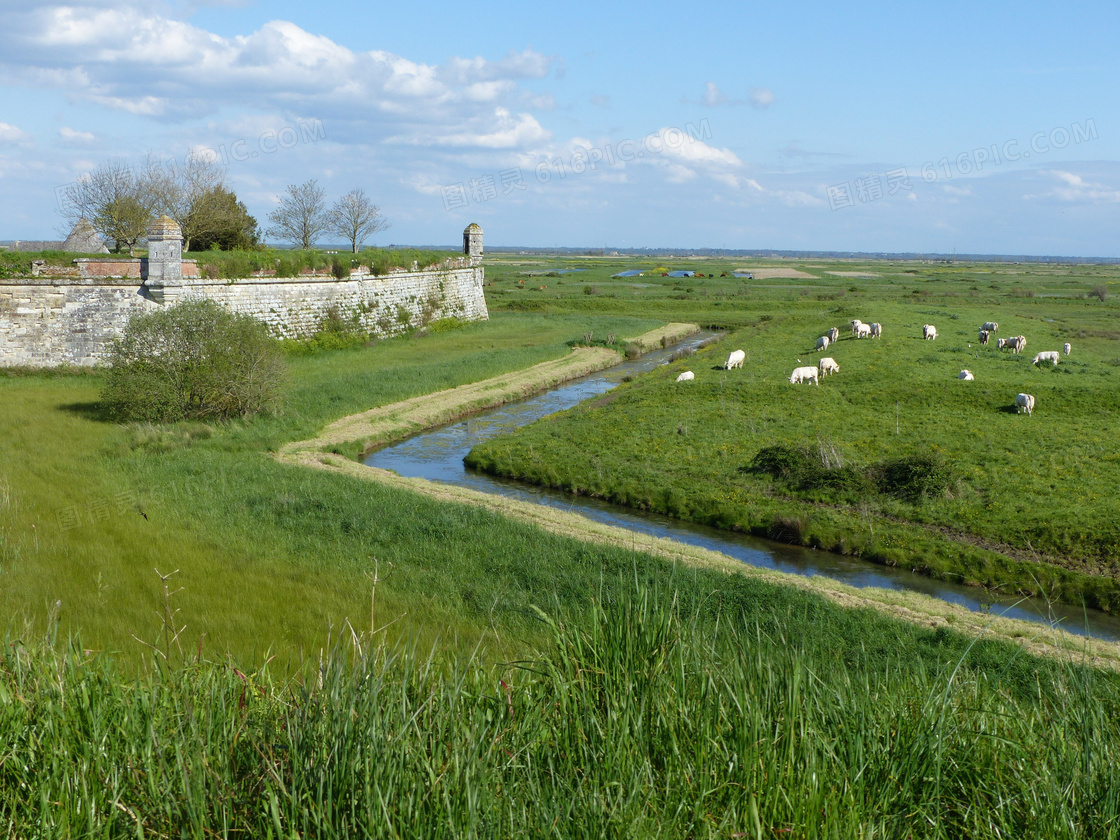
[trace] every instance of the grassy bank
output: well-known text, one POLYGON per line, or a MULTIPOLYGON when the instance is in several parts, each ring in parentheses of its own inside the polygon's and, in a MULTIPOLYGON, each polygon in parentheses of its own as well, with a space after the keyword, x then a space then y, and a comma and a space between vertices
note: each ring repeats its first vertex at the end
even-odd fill
POLYGON ((1114 836, 1120 824, 1120 678, 1083 669, 1073 662, 1036 661, 1000 644, 907 626, 755 581, 684 571, 655 586, 602 578, 587 612, 540 612, 541 645, 522 662, 495 668, 428 657, 422 645, 381 645, 379 636, 351 638, 292 683, 192 658, 125 685, 104 658, 8 644, 0 661, 4 715, 0 722, 0 817, 15 835, 116 836, 183 834, 190 836, 461 837, 995 837, 1078 838, 1114 836))
MULTIPOLYGON (((388 616, 408 615, 396 627, 469 650, 496 622, 518 627, 526 601, 542 599, 568 571, 554 572, 545 558, 557 544, 537 541, 530 530, 407 495, 279 464, 270 455, 285 443, 306 438, 339 417, 569 355, 568 341, 590 330, 637 335, 655 324, 631 319, 502 317, 451 332, 380 342, 365 348, 295 357, 283 414, 215 425, 118 426, 103 419, 97 401, 99 377, 0 377, 0 608, 13 632, 24 634, 25 623, 40 631, 57 604, 62 633, 81 632, 87 646, 137 658, 160 626, 161 588, 157 573, 179 572, 171 581, 183 590, 177 601, 192 646, 252 663, 277 650, 293 662, 322 646, 330 630, 347 620, 367 627, 374 560, 393 570, 380 595, 388 616), (541 570, 512 580, 504 570, 525 564, 541 570)), ((573 543, 559 553, 580 559, 585 549, 573 543)))
MULTIPOLYGON (((1071 292, 1093 279, 1069 279, 1048 268, 1044 277, 1017 276, 1014 286, 978 285, 975 275, 947 281, 937 270, 915 269, 920 276, 903 279, 877 275, 859 283, 815 269, 817 276, 768 281, 765 292, 748 286, 755 299, 721 307, 726 320, 746 323, 716 347, 623 386, 610 395, 476 448, 468 463, 477 468, 669 515, 853 555, 1007 592, 1039 593, 1112 610, 1120 608, 1120 532, 1110 507, 1119 464, 1114 447, 1120 409, 1120 340, 1111 303, 1071 292), (757 466, 758 452, 776 448, 807 453, 816 463, 812 476, 776 478, 757 466), (879 479, 894 465, 917 461, 933 464, 942 483, 916 494, 879 479), (811 352, 817 336, 856 317, 885 324, 881 341, 844 337, 824 354, 811 352), (978 345, 976 330, 986 320, 1000 321, 1000 335, 1027 334, 1029 348, 1021 357, 978 345), (818 355, 832 355, 842 370, 816 387, 789 385, 792 367, 815 363, 818 355), (1056 366, 1032 367, 1032 351, 1059 348, 1067 340, 1075 349, 1056 366), (1038 407, 1031 418, 1014 414, 1014 396, 1022 390, 1036 395, 1038 407), (743 371, 720 370, 730 350, 741 348, 748 354, 743 371), (964 286, 977 293, 929 295, 929 286, 964 286), (938 324, 938 341, 921 340, 922 323, 938 324), (696 381, 677 384, 676 375, 693 369, 696 381), (955 379, 967 367, 977 378, 973 383, 955 379)), ((706 302, 694 296, 681 307, 712 310, 717 283, 706 302)))

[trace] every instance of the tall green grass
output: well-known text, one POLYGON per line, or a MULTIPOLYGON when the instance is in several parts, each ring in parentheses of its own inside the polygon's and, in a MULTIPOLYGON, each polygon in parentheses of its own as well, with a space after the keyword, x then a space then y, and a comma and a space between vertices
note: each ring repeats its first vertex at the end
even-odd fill
POLYGON ((251 673, 193 658, 124 683, 104 657, 89 658, 73 647, 7 644, 0 660, 0 821, 14 836, 432 837, 771 837, 1060 838, 1112 837, 1120 830, 1120 684, 1116 678, 1066 663, 1037 663, 1008 648, 915 629, 900 633, 895 646, 868 657, 886 619, 863 617, 869 641, 801 636, 804 609, 827 628, 850 621, 824 603, 790 604, 792 611, 756 611, 732 592, 693 592, 629 584, 576 617, 564 610, 538 614, 545 633, 540 647, 525 660, 492 668, 470 660, 449 661, 414 644, 384 645, 375 637, 347 636, 331 654, 308 664, 299 682, 278 683, 267 669, 251 673))

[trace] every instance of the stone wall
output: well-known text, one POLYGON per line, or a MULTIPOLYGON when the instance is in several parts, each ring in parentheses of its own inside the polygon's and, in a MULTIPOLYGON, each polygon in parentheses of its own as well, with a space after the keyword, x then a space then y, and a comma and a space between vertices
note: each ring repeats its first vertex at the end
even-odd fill
POLYGON ((488 316, 483 291, 483 268, 472 259, 473 266, 440 271, 404 272, 381 276, 354 274, 345 281, 331 277, 253 278, 233 281, 184 278, 182 285, 164 286, 159 304, 146 286, 133 280, 112 277, 58 278, 34 277, 0 282, 0 366, 94 365, 102 359, 108 339, 121 333, 130 315, 191 298, 205 297, 265 321, 279 337, 296 338, 312 335, 329 314, 354 319, 369 333, 387 337, 441 318, 456 317, 467 320, 485 320, 488 316))
MULTIPOLYGON (((79 258, 74 260, 80 277, 86 279, 111 278, 129 278, 139 280, 148 276, 148 258, 138 258, 122 257, 120 258, 79 258)), ((181 260, 181 276, 185 278, 199 277, 200 273, 195 260, 181 260)))

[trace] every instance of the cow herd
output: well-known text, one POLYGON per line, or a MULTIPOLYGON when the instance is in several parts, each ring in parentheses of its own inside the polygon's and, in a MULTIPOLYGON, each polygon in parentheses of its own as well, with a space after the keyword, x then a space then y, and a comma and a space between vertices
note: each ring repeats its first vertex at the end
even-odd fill
MULTIPOLYGON (((821 357, 816 366, 797 366, 788 379, 791 384, 809 383, 819 385, 821 377, 839 372, 839 365, 833 357, 821 357)), ((869 338, 882 338, 882 325, 878 323, 865 324, 857 318, 850 322, 851 333, 856 339, 869 338)), ((839 340, 839 328, 831 327, 816 340, 813 352, 822 352, 839 340)), ((997 349, 1008 349, 1019 355, 1026 346, 1026 338, 1021 335, 1008 338, 997 338, 997 349)), ((1015 399, 1016 413, 1032 414, 1035 404, 1035 396, 1021 392, 1015 399)), ((745 360, 745 351, 740 349, 731 353, 723 367, 727 370, 742 368, 745 360)), ((999 330, 998 322, 988 321, 979 330, 980 345, 987 345, 992 334, 999 330)), ((1037 365, 1047 361, 1056 366, 1060 355, 1058 351, 1042 351, 1034 357, 1032 364, 1037 365)), ((927 340, 937 340, 937 329, 933 324, 922 325, 922 339, 927 340)), ((975 381, 972 371, 964 369, 956 376, 960 381, 975 381)), ((678 382, 694 380, 693 371, 685 371, 676 378, 678 382)), ((1070 343, 1064 343, 1062 352, 1068 356, 1072 349, 1070 343)))

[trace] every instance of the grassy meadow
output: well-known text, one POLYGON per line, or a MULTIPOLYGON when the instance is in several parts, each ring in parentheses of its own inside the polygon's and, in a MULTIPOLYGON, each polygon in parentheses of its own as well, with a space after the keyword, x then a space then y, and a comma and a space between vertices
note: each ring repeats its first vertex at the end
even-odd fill
MULTIPOLYGON (((883 263, 861 270, 796 265, 797 277, 759 279, 642 277, 597 284, 597 296, 644 296, 684 287, 695 317, 730 330, 722 343, 623 386, 608 395, 476 447, 467 462, 480 469, 710 524, 826 549, 1011 592, 1044 594, 1111 610, 1120 609, 1120 526, 1114 514, 1120 455, 1114 444, 1120 428, 1120 326, 1107 283, 1115 268, 1057 266, 952 266, 883 263), (915 458, 930 462, 942 474, 938 486, 916 495, 875 484, 874 475, 915 458), (758 452, 774 447, 807 452, 817 468, 814 480, 784 481, 757 467, 758 452), (988 319, 999 322, 998 336, 1026 335, 1028 347, 1020 356, 978 343, 978 327, 988 319), (841 371, 813 386, 788 382, 793 367, 815 364, 822 354, 836 359, 841 371), (883 338, 856 340, 846 327, 852 318, 883 323, 883 338), (1038 350, 1059 350, 1068 340, 1074 351, 1056 366, 1030 364, 1038 350), (821 354, 812 352, 816 341, 831 325, 842 328, 840 341, 821 354), (1032 393, 1038 402, 1032 417, 1015 414, 1017 393, 1032 393), (745 350, 743 370, 722 370, 731 349, 745 350), (936 341, 922 340, 922 324, 938 326, 936 341), (695 371, 694 382, 675 382, 685 369, 695 371), (971 369, 976 381, 958 381, 961 369, 971 369)), ((548 306, 583 305, 578 293, 548 306)))
POLYGON ((99 372, 0 372, 0 608, 8 633, 0 661, 0 823, 12 836, 631 837, 1107 837, 1120 835, 1120 676, 1087 667, 1076 645, 1059 658, 1032 658, 1019 646, 840 606, 803 589, 669 562, 648 553, 564 537, 475 507, 438 502, 415 492, 277 462, 275 452, 351 414, 565 356, 574 342, 637 335, 673 320, 729 329, 721 344, 628 383, 588 405, 492 445, 494 463, 534 479, 710 521, 729 527, 764 527, 766 513, 806 538, 886 562, 959 563, 963 546, 994 568, 1051 570, 1053 587, 1113 592, 1107 489, 1115 484, 1118 269, 1094 266, 663 260, 648 267, 704 270, 712 278, 610 277, 647 260, 488 256, 490 321, 337 349, 293 348, 285 400, 279 413, 233 422, 118 426, 103 416, 99 372), (808 444, 858 471, 902 453, 939 449, 952 468, 947 493, 920 501, 792 487, 743 468, 763 446, 808 444), (824 329, 856 317, 885 324, 881 342, 842 340, 832 352, 842 370, 816 388, 783 381, 824 329), (1030 339, 1024 358, 967 345, 981 321, 1030 339), (1029 356, 1069 338, 1075 351, 1055 368, 1031 369, 1029 356), (1033 418, 1007 411, 1019 389, 1039 397, 1033 418), (730 348, 748 353, 743 371, 716 370, 730 348), (741 266, 756 270, 756 282, 719 276, 741 266), (686 366, 697 374, 689 392, 672 381, 686 366), (914 338, 926 322, 938 324, 937 343, 914 338), (1072 551, 1057 559, 1060 526, 1072 551), (977 374, 973 383, 955 381, 961 366, 977 374), (912 535, 912 546, 877 542, 912 535))

